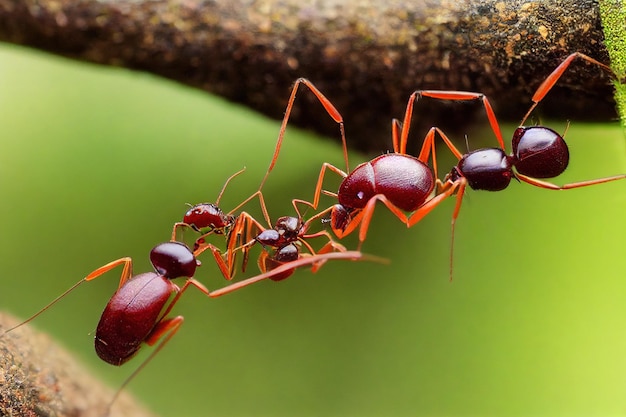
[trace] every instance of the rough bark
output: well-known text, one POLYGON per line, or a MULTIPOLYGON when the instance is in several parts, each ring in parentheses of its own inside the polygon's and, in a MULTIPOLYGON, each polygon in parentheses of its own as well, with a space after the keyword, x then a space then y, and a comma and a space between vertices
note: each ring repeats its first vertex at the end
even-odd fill
MULTIPOLYGON (((343 113, 350 144, 369 150, 388 149, 391 117, 402 118, 408 95, 416 89, 451 89, 477 91, 490 96, 500 117, 518 121, 530 104, 530 96, 539 83, 567 54, 578 50, 606 63, 598 4, 589 0, 534 1, 470 0, 433 0, 406 2, 382 0, 321 0, 314 3, 291 0, 186 0, 131 1, 127 0, 0 0, 0 39, 91 62, 148 71, 241 102, 274 118, 282 118, 291 83, 300 76, 310 78, 343 113)), ((543 116, 562 116, 571 120, 582 118, 614 118, 615 112, 608 77, 592 65, 577 63, 569 70, 541 108, 543 116)), ((468 121, 479 108, 429 102, 416 110, 422 128, 437 124, 448 131, 464 132, 468 121)), ((313 128, 337 137, 337 128, 310 94, 302 94, 297 100, 291 123, 313 128)))
MULTIPOLYGON (((105 386, 94 377, 66 351, 44 334, 37 332, 27 325, 2 336, 5 329, 15 326, 20 321, 5 313, 0 313, 0 400, 0 416, 40 417, 53 416, 98 417, 104 416, 114 391, 105 386)), ((128 394, 123 392, 111 408, 111 416, 146 417, 155 416, 136 404, 128 394)))

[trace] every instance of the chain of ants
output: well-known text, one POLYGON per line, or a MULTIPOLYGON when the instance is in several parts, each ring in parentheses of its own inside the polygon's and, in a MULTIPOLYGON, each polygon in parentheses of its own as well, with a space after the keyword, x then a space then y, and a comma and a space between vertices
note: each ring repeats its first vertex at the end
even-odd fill
POLYGON ((450 280, 452 276, 454 229, 466 187, 494 191, 504 190, 512 178, 545 189, 559 190, 583 187, 626 178, 624 174, 567 184, 560 186, 544 180, 558 176, 566 169, 570 157, 563 136, 546 126, 524 126, 531 113, 574 60, 579 59, 596 66, 615 77, 607 66, 583 54, 575 53, 567 57, 543 82, 532 97, 532 104, 511 138, 512 154, 505 154, 505 143, 488 97, 476 92, 434 90, 416 90, 409 98, 403 120, 392 120, 393 152, 379 156, 350 170, 342 116, 326 96, 305 78, 298 79, 293 86, 270 165, 256 192, 226 213, 218 206, 228 183, 245 170, 238 171, 228 178, 214 203, 201 203, 190 208, 180 222, 174 224, 170 241, 159 244, 149 253, 154 272, 133 275, 131 257, 120 258, 96 269, 24 322, 6 331, 3 335, 32 320, 81 284, 99 277, 119 266, 123 266, 118 289, 105 308, 95 333, 95 349, 100 358, 113 365, 121 365, 132 358, 144 343, 157 346, 126 380, 109 403, 109 407, 121 391, 178 331, 183 322, 183 316, 169 317, 169 313, 186 289, 193 286, 211 298, 222 296, 264 280, 281 281, 292 275, 296 269, 309 265, 314 273, 330 260, 361 260, 383 262, 387 260, 360 252, 378 201, 410 228, 447 198, 456 196, 451 225, 450 280), (306 86, 316 97, 340 128, 346 171, 327 163, 322 164, 311 201, 295 199, 291 202, 297 215, 280 217, 273 224, 264 203, 263 188, 278 159, 289 117, 300 85, 306 86), (406 151, 414 104, 422 98, 459 101, 473 100, 481 102, 499 146, 461 153, 440 128, 430 128, 418 156, 407 155, 406 151), (260 274, 211 291, 194 278, 200 254, 209 251, 225 279, 231 281, 239 268, 245 271, 251 248, 261 245, 261 253, 256 261, 260 274), (458 163, 443 178, 439 178, 435 147, 437 138, 458 158, 458 163), (324 191, 323 184, 326 173, 337 174, 343 180, 337 192, 324 191), (351 251, 337 241, 358 230, 358 249, 351 251), (259 203, 263 217, 262 222, 242 209, 255 198, 259 203), (187 228, 198 234, 191 249, 178 236, 187 228), (318 210, 322 194, 337 200, 332 206, 318 210), (315 214, 305 220, 302 213, 311 209, 315 214), (314 238, 325 242, 318 249, 313 246, 314 238), (177 278, 186 278, 180 287, 171 281, 177 278), (216 238, 225 243, 216 245, 208 241, 216 238), (143 305, 131 313, 130 306, 143 305), (331 230, 318 226, 325 222, 331 230))

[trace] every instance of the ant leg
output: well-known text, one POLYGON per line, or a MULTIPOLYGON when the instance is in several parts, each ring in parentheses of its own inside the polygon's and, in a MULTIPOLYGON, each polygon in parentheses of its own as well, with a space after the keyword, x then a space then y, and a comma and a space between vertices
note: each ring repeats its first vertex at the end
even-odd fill
POLYGON ((397 119, 393 118, 392 121, 392 143, 393 149, 395 153, 401 153, 400 150, 400 133, 402 129, 402 123, 397 119))
POLYGON ((299 217, 302 218, 300 211, 297 206, 297 202, 298 203, 310 206, 312 209, 316 210, 319 203, 320 195, 325 192, 322 190, 324 178, 326 173, 327 169, 335 173, 343 178, 347 178, 348 174, 340 169, 331 164, 327 163, 323 163, 318 178, 315 189, 314 195, 313 202, 311 203, 305 200, 296 199, 292 200, 292 204, 294 207, 299 217))
POLYGON ((119 265, 124 265, 121 275, 120 281, 118 287, 118 289, 122 287, 125 283, 132 275, 132 259, 129 257, 126 257, 110 262, 99 268, 87 275, 84 279, 85 281, 89 281, 94 279, 98 277, 119 265))
POLYGON ((543 99, 556 83, 570 65, 576 58, 580 58, 592 64, 599 66, 608 72, 611 76, 616 77, 610 67, 586 55, 579 52, 575 52, 571 54, 562 62, 557 67, 541 84, 537 89, 532 98, 533 103, 521 121, 520 126, 523 126, 530 115, 539 103, 543 99))
POLYGON ((332 237, 327 230, 322 230, 312 234, 307 234, 302 236, 300 240, 308 247, 311 246, 304 240, 320 237, 324 237, 327 239, 327 243, 318 251, 309 250, 313 255, 318 254, 328 253, 332 250, 333 251, 338 251, 342 252, 347 250, 345 246, 335 241, 332 237))
POLYGON ((476 100, 480 100, 485 108, 486 114, 492 130, 493 131, 500 146, 504 151, 505 147, 504 142, 498 122, 492 107, 487 97, 481 93, 462 91, 429 90, 417 90, 411 97, 417 96, 420 97, 426 97, 443 100, 459 101, 476 100))
POLYGON ((219 248, 209 243, 203 243, 198 249, 194 251, 194 256, 196 256, 208 249, 212 252, 213 256, 220 271, 226 280, 231 280, 234 276, 234 269, 232 264, 222 258, 222 253, 219 248))
POLYGON ((256 197, 258 197, 262 213, 265 220, 269 227, 272 225, 270 217, 267 210, 264 198, 262 191, 258 190, 238 205, 227 213, 230 214, 237 212, 242 207, 250 201, 256 197))
MULTIPOLYGON (((310 252, 315 255, 319 255, 327 253, 339 252, 343 252, 347 251, 346 247, 339 243, 334 241, 330 235, 326 230, 324 230, 314 234, 308 235, 303 236, 303 238, 309 238, 325 236, 328 240, 327 243, 323 246, 316 252, 310 252)), ((317 263, 313 264, 311 269, 312 273, 315 273, 327 262, 324 260, 317 263)))
POLYGON ((3 332, 0 336, 1 336, 21 326, 30 322, 55 304, 83 283, 94 279, 100 276, 119 265, 123 264, 124 265, 119 284, 118 289, 122 287, 127 280, 132 276, 132 259, 129 257, 125 257, 108 263, 92 272, 84 278, 74 284, 29 318, 13 327, 3 332))
POLYGON ((242 269, 245 271, 248 253, 248 240, 256 234, 251 229, 265 230, 260 223, 246 212, 242 212, 238 217, 233 227, 228 236, 226 253, 224 255, 221 250, 212 244, 204 242, 199 243, 203 238, 199 238, 196 242, 197 249, 193 251, 196 257, 206 250, 210 250, 222 274, 226 280, 232 280, 235 274, 236 252, 240 249, 244 254, 244 259, 242 269), (242 240, 247 243, 238 247, 242 240))
MULTIPOLYGON (((451 196, 456 190, 460 183, 460 182, 455 182, 450 186, 445 188, 444 191, 430 199, 421 206, 412 214, 410 216, 406 222, 408 227, 412 227, 420 221, 429 213, 442 202, 447 198, 451 196)), ((456 215, 456 209, 455 212, 456 215)))
MULTIPOLYGON (((177 238, 177 231, 180 229, 186 228, 190 228, 195 230, 194 227, 186 223, 182 222, 176 222, 173 227, 171 238, 171 242, 179 241, 177 238)), ((202 236, 203 237, 211 233, 212 233, 212 231, 202 236)))
POLYGON ((583 187, 598 184, 614 181, 622 179, 626 179, 626 174, 624 174, 608 177, 572 183, 567 184, 560 186, 552 183, 516 173, 516 177, 525 182, 538 187, 547 189, 556 190, 563 190, 583 187))
POLYGON ((406 149, 413 111, 413 107, 417 97, 417 94, 414 92, 409 98, 405 112, 404 120, 402 123, 394 121, 392 121, 392 135, 397 135, 397 131, 398 127, 402 127, 400 135, 399 145, 399 149, 397 149, 397 145, 398 139, 395 137, 393 138, 394 152, 401 154, 406 154, 406 149))
POLYGON ((387 199, 387 197, 381 194, 377 194, 370 199, 362 210, 355 218, 351 219, 346 229, 342 234, 341 238, 346 235, 356 227, 360 222, 359 237, 359 244, 357 248, 359 251, 366 238, 368 228, 374 213, 375 206, 377 201, 381 201, 395 216, 408 226, 408 219, 402 210, 401 210, 387 199), (351 227, 350 223, 355 223, 351 227))
POLYGON ((326 111, 333 120, 339 124, 343 148, 344 158, 346 165, 346 170, 350 169, 349 168, 347 148, 343 118, 339 112, 334 106, 329 99, 316 88, 312 82, 304 78, 299 78, 295 83, 292 89, 285 112, 274 153, 269 167, 258 189, 260 191, 264 185, 277 160, 280 150, 288 122, 299 86, 303 84, 315 95, 326 111))
POLYGON ((335 252, 310 256, 303 256, 294 261, 288 262, 275 268, 270 271, 258 275, 211 292, 210 297, 218 297, 248 286, 249 285, 274 277, 293 269, 308 265, 312 265, 324 261, 336 259, 355 260, 369 260, 384 263, 389 262, 385 259, 369 255, 365 255, 358 251, 347 251, 345 252, 335 252))
POLYGON ((461 153, 443 131, 436 127, 432 127, 428 132, 424 140, 418 159, 426 165, 431 153, 432 155, 434 176, 438 181, 438 170, 436 158, 436 147, 434 141, 435 137, 435 133, 438 133, 446 145, 458 160, 462 159, 463 155, 461 153))
POLYGON ((267 230, 256 219, 246 212, 241 212, 238 217, 233 228, 229 234, 227 241, 227 250, 226 254, 227 258, 227 263, 231 271, 231 277, 234 276, 234 268, 236 260, 236 251, 241 250, 243 254, 242 271, 245 271, 247 265, 249 249, 255 241, 255 237, 262 231, 267 230))
POLYGON ((219 193, 215 202, 215 205, 218 206, 222 196, 231 180, 233 179, 244 172, 245 172, 246 168, 246 166, 239 171, 236 172, 229 177, 227 179, 223 185, 222 188, 219 193))
POLYGON ((445 184, 441 193, 430 199, 415 212, 410 217, 408 223, 408 227, 411 227, 417 223, 444 200, 452 195, 456 192, 456 202, 452 217, 451 224, 450 265, 450 281, 452 281, 453 271, 454 244, 456 220, 457 220, 460 210, 467 183, 466 178, 461 178, 454 182, 445 184))

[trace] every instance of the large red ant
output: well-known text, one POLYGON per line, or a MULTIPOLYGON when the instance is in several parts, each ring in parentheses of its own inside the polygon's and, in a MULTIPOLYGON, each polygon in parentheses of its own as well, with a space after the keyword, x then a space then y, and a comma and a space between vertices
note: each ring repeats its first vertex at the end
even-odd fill
POLYGON ((352 260, 367 259, 360 252, 348 251, 329 253, 300 257, 261 274, 211 292, 201 283, 193 278, 200 263, 196 257, 208 248, 205 244, 193 252, 184 243, 172 241, 156 245, 150 252, 150 259, 155 271, 134 275, 132 271, 132 259, 128 257, 120 258, 98 268, 79 281, 25 321, 3 332, 0 337, 33 320, 83 283, 97 278, 118 266, 123 266, 118 288, 106 305, 96 329, 95 338, 95 351, 103 361, 116 366, 122 365, 131 359, 140 349, 143 343, 156 347, 150 354, 130 375, 122 384, 109 403, 106 413, 107 416, 111 406, 121 392, 126 386, 164 346, 178 331, 184 320, 183 316, 168 317, 170 312, 187 288, 194 286, 206 295, 212 298, 218 297, 266 279, 273 279, 297 268, 309 265, 314 265, 334 259, 348 259, 352 260), (181 288, 171 281, 177 278, 187 278, 181 288))
MULTIPOLYGON (((343 117, 328 99, 308 79, 300 78, 294 83, 280 130, 274 154, 269 167, 259 187, 259 193, 277 160, 287 125, 299 86, 303 83, 315 95, 330 116, 339 124, 344 156, 347 172, 327 163, 323 163, 316 185, 313 202, 297 199, 292 200, 295 210, 299 213, 298 204, 305 204, 316 210, 322 193, 336 197, 339 203, 315 215, 318 217, 330 212, 332 230, 339 238, 343 238, 361 225, 359 233, 360 247, 365 239, 377 200, 381 201, 402 221, 410 227, 418 222, 454 191, 430 198, 436 184, 436 162, 433 156, 435 174, 427 163, 434 146, 435 133, 444 134, 440 129, 433 128, 428 132, 418 158, 407 154, 406 150, 413 109, 414 96, 409 100, 403 123, 394 120, 392 124, 392 135, 393 153, 384 154, 368 162, 359 165, 350 173, 343 117), (324 178, 327 168, 343 178, 337 193, 328 192, 322 189, 324 178), (409 217, 404 212, 412 213, 409 217)), ((434 93, 423 92, 424 96, 436 97, 434 93)), ((485 106, 491 111, 489 103, 485 100, 485 106)))
POLYGON ((569 152, 562 136, 551 129, 543 126, 523 126, 534 109, 555 84, 570 64, 577 58, 599 66, 612 74, 610 68, 596 60, 580 53, 573 53, 564 60, 542 83, 532 97, 533 103, 523 118, 512 139, 513 154, 507 156, 501 132, 495 114, 487 97, 481 93, 460 91, 418 90, 410 96, 402 123, 396 120, 392 122, 393 153, 384 154, 358 166, 350 173, 349 168, 343 117, 327 98, 307 79, 298 79, 292 89, 272 160, 258 190, 263 186, 278 157, 286 127, 299 86, 303 84, 311 90, 331 117, 339 124, 346 168, 346 172, 328 163, 322 165, 312 202, 296 199, 292 201, 297 212, 297 204, 305 204, 317 210, 321 193, 338 198, 338 203, 322 212, 330 212, 330 226, 339 239, 353 232, 360 224, 359 237, 359 250, 365 239, 377 200, 386 205, 392 213, 409 227, 413 226, 446 198, 456 193, 457 199, 452 218, 452 241, 454 237, 454 225, 458 216, 465 187, 495 191, 507 188, 511 177, 545 189, 561 190, 582 187, 626 178, 625 174, 567 184, 559 186, 540 179, 556 177, 566 169, 569 159, 569 152), (480 100, 485 108, 488 120, 501 147, 476 150, 463 155, 439 128, 430 128, 417 158, 406 154, 406 146, 415 102, 422 97, 454 101, 480 100), (437 177, 437 166, 434 142, 435 133, 439 134, 459 161, 442 183, 437 177), (342 181, 336 194, 322 189, 324 177, 327 169, 341 176, 342 181), (433 172, 427 164, 431 151, 433 155, 433 172))

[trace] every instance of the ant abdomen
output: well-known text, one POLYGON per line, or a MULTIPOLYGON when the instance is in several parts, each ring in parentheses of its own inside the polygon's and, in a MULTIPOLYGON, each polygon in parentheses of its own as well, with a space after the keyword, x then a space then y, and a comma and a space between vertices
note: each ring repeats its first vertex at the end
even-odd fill
POLYGON ((394 205, 405 211, 415 211, 424 203, 434 188, 435 184, 433 173, 427 165, 417 158, 406 154, 391 153, 382 155, 368 162, 360 165, 342 181, 338 193, 338 202, 345 207, 355 209, 363 209, 376 194, 383 195, 394 205))
POLYGON ((568 165, 569 159, 569 153, 567 145, 561 136, 555 131, 549 128, 541 126, 522 127, 517 128, 514 133, 512 140, 513 158, 513 164, 518 172, 524 175, 536 178, 552 178, 557 176, 564 172, 568 165))
POLYGON ((152 271, 134 276, 121 288, 115 293, 106 306, 96 330, 95 343, 95 349, 97 354, 103 361, 116 366, 124 364, 136 354, 147 337, 153 330, 163 309, 171 295, 173 290, 171 283, 152 271))

